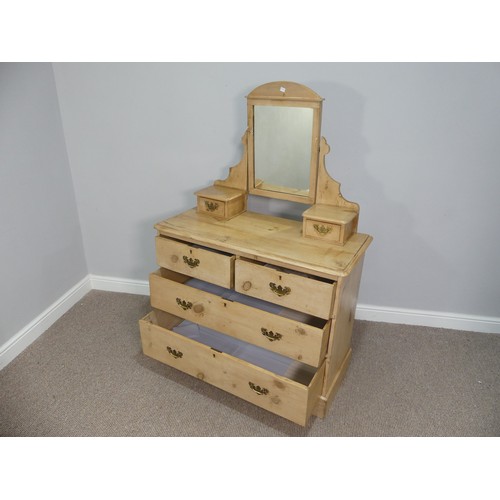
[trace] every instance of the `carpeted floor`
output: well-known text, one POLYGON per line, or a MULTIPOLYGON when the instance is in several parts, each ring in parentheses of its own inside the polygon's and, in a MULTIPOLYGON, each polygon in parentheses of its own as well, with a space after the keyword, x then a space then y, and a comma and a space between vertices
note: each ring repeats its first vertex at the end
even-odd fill
POLYGON ((500 335, 357 321, 353 337, 353 355, 349 370, 325 420, 313 417, 308 427, 303 428, 207 384, 144 356, 141 351, 138 321, 149 309, 149 297, 98 291, 92 291, 19 356, 0 372, 0 436, 356 436, 500 436, 500 335))

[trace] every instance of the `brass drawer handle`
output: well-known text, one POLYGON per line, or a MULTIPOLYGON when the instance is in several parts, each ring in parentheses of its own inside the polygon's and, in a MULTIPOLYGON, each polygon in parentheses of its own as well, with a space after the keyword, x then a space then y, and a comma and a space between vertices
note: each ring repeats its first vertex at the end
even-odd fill
POLYGON ((271 283, 270 281, 269 286, 272 292, 281 297, 287 295, 291 294, 291 288, 287 287, 283 287, 272 282, 271 283))
POLYGON ((262 335, 266 337, 269 341, 278 341, 282 338, 282 334, 268 330, 265 328, 261 328, 262 335))
POLYGON ((208 212, 214 212, 219 206, 219 204, 217 202, 205 201, 205 206, 208 212))
POLYGON ((183 357, 183 353, 180 351, 175 350, 173 349, 169 346, 167 346, 167 350, 171 356, 172 355, 175 359, 181 358, 183 357))
POLYGON ((315 224, 313 226, 317 233, 321 235, 321 236, 325 236, 326 235, 332 231, 332 228, 323 225, 315 224))
POLYGON ((179 306, 184 310, 186 310, 191 309, 193 305, 192 302, 186 301, 179 298, 176 298, 176 301, 179 306))
POLYGON ((269 390, 267 389, 254 384, 255 383, 249 382, 249 385, 252 390, 259 395, 267 395, 269 392, 269 390))
POLYGON ((183 256, 183 260, 185 264, 189 266, 190 268, 194 268, 198 266, 200 264, 200 260, 195 258, 188 258, 187 256, 183 256))

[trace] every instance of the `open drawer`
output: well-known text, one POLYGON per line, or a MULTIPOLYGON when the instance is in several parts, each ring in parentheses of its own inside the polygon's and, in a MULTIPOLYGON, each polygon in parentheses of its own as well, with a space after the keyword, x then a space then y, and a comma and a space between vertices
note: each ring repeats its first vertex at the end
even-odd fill
POLYGON ((336 285, 334 281, 299 273, 243 258, 238 258, 235 262, 235 289, 239 292, 290 308, 299 311, 311 314, 321 318, 331 318, 334 294, 336 285))
POLYGON ((330 321, 308 315, 241 294, 235 291, 216 286, 164 269, 160 269, 150 275, 151 303, 152 307, 184 318, 223 333, 313 366, 319 367, 325 355, 330 327, 330 321))
POLYGON ((154 310, 139 321, 142 345, 144 354, 226 391, 256 405, 303 426, 307 425, 308 420, 319 397, 324 373, 324 363, 317 369, 214 331, 204 328, 162 311, 154 310))
POLYGON ((156 236, 156 258, 159 266, 165 268, 228 288, 233 287, 234 273, 234 256, 223 252, 168 238, 156 236))

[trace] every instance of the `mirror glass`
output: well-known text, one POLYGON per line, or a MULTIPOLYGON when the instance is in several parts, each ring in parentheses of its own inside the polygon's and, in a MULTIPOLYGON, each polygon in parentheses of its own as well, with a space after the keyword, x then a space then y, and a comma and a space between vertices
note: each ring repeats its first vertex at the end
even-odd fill
POLYGON ((310 172, 313 132, 313 118, 314 112, 311 107, 255 105, 253 110, 254 138, 254 168, 255 176, 254 187, 260 189, 293 194, 299 196, 309 196, 310 172))

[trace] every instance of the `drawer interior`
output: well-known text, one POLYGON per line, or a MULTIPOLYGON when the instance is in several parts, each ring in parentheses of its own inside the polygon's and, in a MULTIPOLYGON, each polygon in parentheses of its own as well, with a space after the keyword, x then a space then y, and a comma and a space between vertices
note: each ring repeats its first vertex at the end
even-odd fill
POLYGON ((306 386, 310 384, 316 374, 317 368, 291 359, 279 354, 251 344, 200 325, 165 312, 154 309, 144 320, 171 331, 209 347, 218 352, 222 352, 278 375, 294 381, 306 386))

